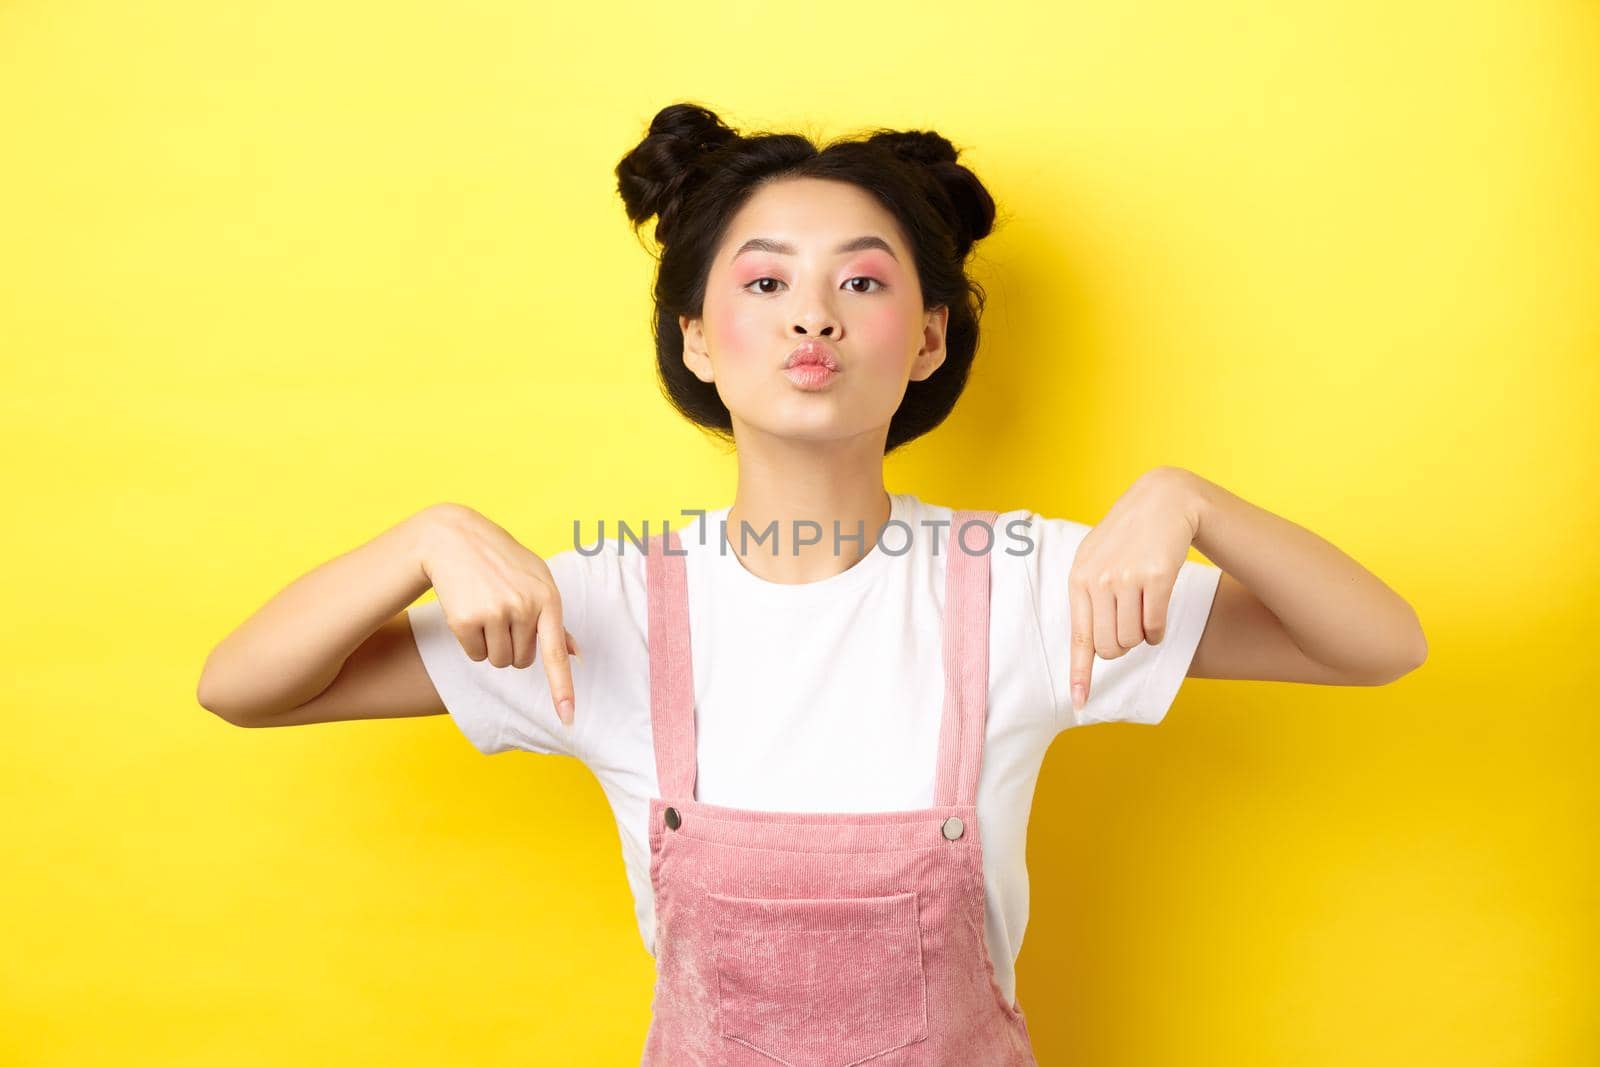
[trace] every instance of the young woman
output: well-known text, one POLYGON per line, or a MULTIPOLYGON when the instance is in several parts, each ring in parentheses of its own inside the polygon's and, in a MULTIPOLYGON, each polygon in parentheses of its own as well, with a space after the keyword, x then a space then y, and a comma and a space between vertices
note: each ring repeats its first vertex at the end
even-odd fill
POLYGON ((661 251, 655 291, 658 376, 673 406, 738 451, 735 500, 649 539, 606 538, 540 558, 483 515, 457 503, 432 506, 291 584, 216 648, 200 681, 200 703, 241 726, 449 713, 478 750, 574 755, 596 774, 614 810, 642 939, 658 963, 645 1063, 1024 1064, 1035 1062, 1013 976, 1029 909, 1024 844, 1033 790, 1046 748, 1062 729, 1102 721, 1160 722, 1186 676, 1369 685, 1393 680, 1423 662, 1427 649, 1414 611, 1333 545, 1179 467, 1143 473, 1096 526, 1031 513, 958 510, 884 488, 883 457, 941 424, 962 392, 977 349, 983 297, 963 263, 994 222, 994 201, 939 134, 885 131, 819 148, 795 134, 738 135, 703 107, 668 106, 617 168, 620 193, 635 227, 654 216, 661 251), (1193 544, 1221 567, 1187 561, 1193 544), (431 586, 438 599, 405 610, 431 586))

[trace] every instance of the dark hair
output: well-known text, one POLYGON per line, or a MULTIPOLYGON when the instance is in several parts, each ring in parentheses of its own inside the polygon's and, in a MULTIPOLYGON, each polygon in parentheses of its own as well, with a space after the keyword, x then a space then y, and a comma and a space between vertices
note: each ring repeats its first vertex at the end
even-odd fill
POLYGON ((957 162, 958 150, 938 132, 876 129, 862 139, 839 139, 820 149, 807 137, 793 133, 737 134, 707 108, 679 102, 657 112, 645 137, 616 166, 618 189, 635 232, 652 216, 658 217, 654 236, 661 247, 654 290, 654 332, 660 381, 667 398, 686 418, 731 443, 731 417, 712 383, 702 382, 685 366, 679 316, 700 317, 712 259, 733 216, 759 187, 780 179, 808 177, 850 182, 869 192, 896 217, 912 249, 925 307, 948 306, 945 361, 927 380, 911 382, 889 428, 884 454, 936 428, 950 413, 965 386, 979 340, 979 320, 986 300, 982 287, 966 276, 964 263, 975 242, 992 232, 995 203, 975 174, 957 162))

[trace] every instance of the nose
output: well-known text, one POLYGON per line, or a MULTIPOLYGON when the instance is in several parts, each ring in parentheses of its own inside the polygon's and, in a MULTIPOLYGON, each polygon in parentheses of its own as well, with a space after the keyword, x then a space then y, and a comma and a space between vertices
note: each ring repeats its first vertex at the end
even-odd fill
POLYGON ((837 325, 830 319, 820 316, 813 316, 795 321, 794 330, 797 335, 812 337, 833 338, 837 333, 837 325))
POLYGON ((836 339, 840 326, 830 310, 826 299, 807 300, 799 307, 794 310, 793 330, 796 335, 814 338, 836 339))

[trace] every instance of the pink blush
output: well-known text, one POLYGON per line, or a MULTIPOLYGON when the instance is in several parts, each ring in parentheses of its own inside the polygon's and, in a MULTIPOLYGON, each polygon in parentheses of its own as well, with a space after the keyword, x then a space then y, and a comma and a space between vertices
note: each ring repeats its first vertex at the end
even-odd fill
POLYGON ((912 327, 904 308, 893 302, 885 300, 863 309, 853 317, 854 330, 865 350, 896 351, 912 327))
POLYGON ((720 351, 735 356, 745 353, 753 353, 760 358, 760 337, 770 337, 772 330, 769 320, 770 311, 764 312, 752 304, 742 304, 737 301, 719 302, 712 312, 708 324, 720 351))

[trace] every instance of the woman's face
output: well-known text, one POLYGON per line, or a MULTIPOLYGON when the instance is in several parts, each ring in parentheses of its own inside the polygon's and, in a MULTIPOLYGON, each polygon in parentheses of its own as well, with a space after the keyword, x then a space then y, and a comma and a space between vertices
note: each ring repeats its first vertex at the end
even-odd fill
POLYGON ((946 307, 925 311, 913 258, 894 217, 865 190, 846 182, 801 178, 774 182, 759 189, 735 215, 710 268, 701 319, 679 316, 685 340, 683 361, 702 381, 713 382, 732 417, 736 440, 751 430, 785 438, 840 442, 870 434, 882 439, 910 381, 926 379, 945 360, 946 307), (815 371, 786 373, 783 366, 797 344, 818 341, 835 357, 839 371, 819 382, 815 371), (840 247, 854 241, 863 246, 840 252, 840 247))

